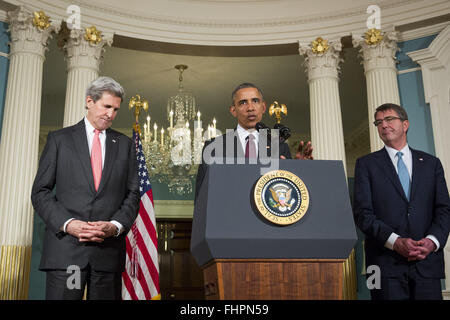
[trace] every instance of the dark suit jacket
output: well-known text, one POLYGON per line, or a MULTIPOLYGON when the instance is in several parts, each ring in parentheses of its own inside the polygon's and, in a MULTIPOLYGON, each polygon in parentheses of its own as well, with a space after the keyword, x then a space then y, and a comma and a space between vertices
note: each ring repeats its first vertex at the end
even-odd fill
MULTIPOLYGON (((212 139, 205 142, 202 153, 202 163, 199 165, 196 179, 195 196, 196 200, 202 183, 206 174, 207 167, 208 165, 203 162, 203 153, 207 147, 209 145, 219 140, 223 147, 222 156, 223 158, 231 156, 227 155, 227 136, 231 133, 227 133, 219 137, 221 139, 212 139)), ((234 140, 232 157, 236 158, 238 157, 243 158, 245 155, 244 151, 245 147, 242 146, 235 129, 232 139, 233 142, 234 140)), ((286 159, 291 159, 291 155, 288 144, 284 142, 279 144, 279 155, 282 155, 286 157, 286 159)), ((271 143, 270 139, 267 139, 267 147, 266 149, 267 153, 267 157, 271 157, 271 143)), ((258 153, 261 154, 261 150, 258 150, 258 153)), ((215 154, 212 155, 215 156, 215 154)))
POLYGON ((412 168, 412 180, 410 202, 406 198, 396 171, 387 151, 383 149, 362 157, 357 160, 355 168, 354 200, 354 213, 356 223, 366 236, 365 241, 366 265, 378 265, 381 270, 381 276, 397 277, 409 264, 415 264, 419 273, 424 277, 435 278, 444 278, 444 271, 443 248, 446 243, 450 227, 450 202, 442 165, 439 159, 426 153, 411 149, 413 163, 412 168), (402 237, 419 240, 429 235, 435 236, 440 244, 440 250, 430 253, 424 261, 411 262, 394 251, 383 246, 393 231, 402 237))
POLYGON ((94 270, 114 272, 119 272, 124 269, 125 259, 125 236, 135 220, 139 207, 139 191, 135 147, 130 138, 118 132, 111 129, 106 130, 105 160, 98 192, 95 191, 84 120, 77 124, 48 134, 47 142, 41 157, 36 177, 33 185, 31 197, 34 208, 44 221, 46 225, 44 245, 40 266, 40 270, 57 269, 65 269, 70 265, 78 265, 81 269, 89 263, 94 270), (84 221, 105 221, 116 220, 124 226, 125 230, 117 237, 109 237, 102 243, 80 243, 78 239, 59 230, 70 217, 84 221))

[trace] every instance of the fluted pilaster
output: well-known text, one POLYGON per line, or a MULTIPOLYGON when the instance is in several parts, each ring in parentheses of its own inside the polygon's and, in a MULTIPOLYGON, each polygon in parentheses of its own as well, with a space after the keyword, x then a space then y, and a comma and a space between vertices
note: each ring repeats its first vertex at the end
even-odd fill
MULTIPOLYGON (((447 26, 432 42, 428 48, 408 53, 411 58, 421 66, 425 97, 425 101, 430 105, 434 142, 437 157, 439 157, 442 163, 448 188, 450 187, 450 127, 448 124, 450 120, 450 67, 449 63, 450 59, 450 26, 447 26)), ((444 249, 446 281, 446 294, 450 297, 450 236, 444 249)))
POLYGON ((110 46, 112 43, 112 36, 101 37, 100 35, 96 40, 88 40, 86 36, 86 30, 73 29, 68 31, 65 38, 65 43, 63 47, 67 64, 68 75, 67 79, 65 105, 63 126, 66 127, 77 123, 85 114, 85 95, 87 86, 99 76, 99 68, 106 45, 110 46))
POLYGON ((395 31, 384 33, 380 33, 378 42, 374 37, 371 42, 369 30, 365 37, 353 35, 353 47, 360 47, 360 54, 363 59, 363 63, 366 77, 368 104, 368 113, 370 128, 369 127, 371 152, 381 149, 384 145, 378 134, 377 128, 372 125, 376 108, 382 104, 387 103, 391 103, 400 104, 399 92, 397 78, 397 71, 395 65, 395 55, 397 51, 397 35, 395 31))
POLYGON ((338 74, 339 69, 341 46, 340 40, 330 43, 326 52, 319 52, 315 53, 312 47, 308 45, 300 45, 300 54, 305 55, 305 63, 307 67, 310 95, 311 138, 314 149, 314 155, 315 159, 333 160, 342 160, 345 169, 346 167, 346 162, 342 119, 338 83, 339 79, 338 74))
POLYGON ((10 62, 0 149, 0 222, 1 263, 0 268, 0 299, 27 299, 28 278, 32 239, 33 213, 30 197, 32 185, 37 168, 42 82, 42 72, 48 40, 51 36, 51 32, 56 31, 58 27, 43 24, 39 25, 36 17, 30 11, 20 6, 17 10, 8 13, 9 30, 11 34, 10 51, 10 62))

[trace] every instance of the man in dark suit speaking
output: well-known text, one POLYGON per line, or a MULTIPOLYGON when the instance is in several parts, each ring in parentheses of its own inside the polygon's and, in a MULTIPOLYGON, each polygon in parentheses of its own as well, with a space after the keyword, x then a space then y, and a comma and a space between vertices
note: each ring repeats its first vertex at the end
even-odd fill
POLYGON ((120 107, 124 93, 122 86, 109 77, 100 77, 91 83, 86 92, 86 102, 87 116, 77 124, 48 134, 47 142, 42 154, 33 187, 31 197, 34 208, 46 224, 44 246, 39 270, 46 271, 46 299, 82 299, 87 284, 87 299, 121 299, 121 275, 125 262, 125 236, 135 220, 139 207, 139 187, 134 143, 126 136, 109 128, 120 107))
POLYGON ((377 127, 379 135, 385 144, 385 148, 358 159, 355 168, 354 201, 354 214, 356 223, 365 235, 366 266, 378 266, 380 271, 380 287, 371 290, 372 299, 442 299, 441 283, 440 279, 445 277, 443 251, 450 230, 450 202, 442 165, 439 159, 424 152, 409 148, 407 141, 407 134, 409 123, 406 111, 400 106, 393 104, 383 104, 376 109, 374 125, 377 127))
MULTIPOLYGON (((202 162, 199 166, 198 170, 196 183, 195 198, 197 198, 200 187, 204 179, 206 172, 206 162, 215 158, 248 158, 250 163, 256 163, 258 157, 260 161, 264 158, 268 161, 279 160, 273 158, 277 152, 280 159, 291 159, 291 154, 287 143, 279 141, 278 137, 275 137, 276 143, 266 136, 266 142, 261 141, 261 135, 256 126, 260 123, 266 110, 266 104, 263 98, 262 92, 258 87, 251 83, 242 83, 234 89, 231 95, 232 103, 229 109, 232 116, 236 118, 238 123, 236 128, 219 137, 205 142, 202 154, 202 162), (264 148, 264 150, 259 150, 259 148, 264 148)), ((311 141, 305 145, 301 140, 295 159, 313 159, 311 141)))

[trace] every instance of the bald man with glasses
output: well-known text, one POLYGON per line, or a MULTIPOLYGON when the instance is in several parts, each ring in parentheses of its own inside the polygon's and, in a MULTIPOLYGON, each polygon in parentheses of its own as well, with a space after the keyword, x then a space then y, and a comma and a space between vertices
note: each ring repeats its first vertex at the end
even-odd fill
POLYGON ((372 300, 418 300, 429 299, 442 300, 441 278, 445 278, 443 249, 447 241, 450 227, 450 202, 442 165, 439 159, 427 153, 410 148, 407 142, 407 133, 410 125, 406 111, 401 106, 394 104, 383 104, 376 109, 374 123, 385 146, 380 150, 357 159, 355 169, 354 200, 353 206, 355 222, 365 235, 366 266, 374 265, 380 267, 381 287, 370 290, 372 300))

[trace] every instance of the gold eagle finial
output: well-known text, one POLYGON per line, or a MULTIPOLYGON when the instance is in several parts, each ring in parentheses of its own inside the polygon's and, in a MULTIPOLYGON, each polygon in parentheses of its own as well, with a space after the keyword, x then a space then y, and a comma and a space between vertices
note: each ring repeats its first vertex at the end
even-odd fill
POLYGON ((276 101, 274 101, 271 105, 269 109, 269 114, 271 117, 274 113, 278 124, 281 122, 281 114, 283 114, 287 116, 287 108, 285 104, 281 104, 281 105, 276 101))
POLYGON ((143 109, 148 112, 149 106, 148 101, 145 99, 141 99, 141 97, 138 93, 137 95, 131 98, 129 102, 129 109, 130 111, 133 107, 134 108, 135 122, 133 126, 133 127, 137 133, 138 132, 140 136, 141 134, 139 123, 139 116, 142 108, 143 109))

